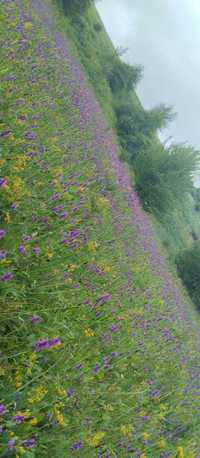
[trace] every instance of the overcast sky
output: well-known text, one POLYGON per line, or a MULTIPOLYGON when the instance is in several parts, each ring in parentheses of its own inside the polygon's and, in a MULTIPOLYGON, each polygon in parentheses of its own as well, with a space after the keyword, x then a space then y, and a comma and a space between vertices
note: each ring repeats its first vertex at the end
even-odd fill
POLYGON ((130 48, 124 57, 128 62, 142 64, 144 68, 144 77, 138 88, 137 92, 145 108, 150 108, 162 102, 172 105, 177 113, 177 117, 166 134, 167 138, 170 134, 176 142, 188 142, 200 150, 200 0, 102 0, 97 3, 97 7, 107 30, 115 46, 121 46, 130 48))

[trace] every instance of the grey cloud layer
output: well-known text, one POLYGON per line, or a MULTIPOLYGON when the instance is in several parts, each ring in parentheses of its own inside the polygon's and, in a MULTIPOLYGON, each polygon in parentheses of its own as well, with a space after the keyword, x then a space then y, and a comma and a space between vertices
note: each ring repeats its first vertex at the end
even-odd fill
POLYGON ((129 48, 126 58, 129 62, 142 64, 144 68, 144 78, 138 89, 138 93, 145 107, 148 108, 161 102, 172 104, 178 114, 177 118, 170 127, 166 135, 172 135, 175 140, 181 142, 187 141, 200 149, 200 37, 200 4, 198 0, 101 0, 97 5, 102 18, 115 46, 121 45, 129 48))

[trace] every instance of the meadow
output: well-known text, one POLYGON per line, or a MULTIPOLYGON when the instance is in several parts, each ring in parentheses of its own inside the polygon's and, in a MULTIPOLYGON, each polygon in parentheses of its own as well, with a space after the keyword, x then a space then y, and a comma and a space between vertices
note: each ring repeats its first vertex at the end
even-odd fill
MULTIPOLYGON (((133 177, 128 165, 118 159, 121 152, 116 140, 116 132, 112 130, 113 113, 106 103, 113 95, 101 80, 95 93, 79 55, 75 27, 63 15, 56 2, 49 0, 5 0, 0 3, 1 81, 0 167, 1 218, 0 235, 1 336, 0 369, 0 457, 31 458, 107 458, 111 457, 158 458, 198 458, 200 451, 199 356, 199 317, 178 280, 170 271, 159 245, 152 223, 142 209, 137 195, 133 188, 133 177), (104 114, 97 100, 102 100, 101 91, 104 96, 104 114)), ((97 13, 92 9, 90 19, 97 13)))

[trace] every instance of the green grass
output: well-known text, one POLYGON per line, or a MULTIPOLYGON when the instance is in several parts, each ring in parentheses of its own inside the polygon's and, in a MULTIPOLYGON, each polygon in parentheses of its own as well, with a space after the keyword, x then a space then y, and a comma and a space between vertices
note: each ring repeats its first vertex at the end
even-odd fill
MULTIPOLYGON (((0 415, 1 439, 0 457, 49 458, 95 458, 99 456, 126 457, 140 452, 140 457, 159 458, 163 450, 174 456, 198 457, 200 430, 198 401, 190 391, 185 395, 184 389, 191 380, 190 369, 198 365, 197 317, 190 304, 183 307, 169 290, 165 301, 159 275, 153 270, 143 246, 143 238, 139 236, 140 222, 147 223, 135 201, 141 219, 133 221, 132 211, 127 199, 131 192, 129 187, 121 189, 117 179, 118 162, 113 163, 107 154, 110 147, 106 134, 108 128, 99 126, 99 118, 87 104, 87 86, 83 80, 75 82, 74 61, 60 56, 55 41, 55 33, 60 31, 64 39, 64 45, 68 50, 68 34, 71 40, 76 31, 49 0, 37 3, 23 0, 19 3, 7 2, 0 5, 1 73, 1 89, 2 113, 0 129, 1 135, 1 177, 6 180, 1 188, 1 258, 0 265, 1 287, 1 363, 0 367, 1 385, 0 415), (80 111, 73 101, 75 87, 77 93, 81 88, 90 121, 84 119, 84 126, 80 126, 80 111), (184 323, 180 314, 179 305, 190 319, 184 323), (167 342, 165 334, 168 328, 173 338, 167 342), (102 142, 97 142, 96 132, 102 134, 102 142)), ((113 119, 109 106, 112 95, 104 82, 97 79, 95 89, 109 120, 113 119)), ((91 10, 85 21, 88 25, 88 35, 96 16, 95 10, 91 10)), ((91 65, 88 79, 92 80, 92 57, 88 51, 87 60, 91 65)), ((103 30, 100 43, 107 42, 103 30)), ((81 53, 84 62, 84 52, 79 49, 75 54, 81 53)), ((101 44, 94 53, 100 53, 101 44)), ((90 53, 94 47, 90 41, 90 53)), ((74 38, 74 48, 78 41, 74 38)), ((187 300, 183 294, 181 301, 187 300)))

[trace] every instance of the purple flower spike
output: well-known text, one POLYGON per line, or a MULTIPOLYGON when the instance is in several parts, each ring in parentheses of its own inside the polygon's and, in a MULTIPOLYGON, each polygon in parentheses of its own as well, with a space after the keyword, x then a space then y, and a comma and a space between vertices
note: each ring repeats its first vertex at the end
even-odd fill
POLYGON ((37 341, 34 345, 34 350, 37 351, 41 351, 45 349, 49 349, 57 345, 60 345, 61 343, 61 342, 60 338, 54 338, 50 339, 44 339, 37 341))
POLYGON ((4 236, 5 238, 6 232, 4 229, 0 229, 0 238, 1 240, 4 236))
POLYGON ((31 322, 32 324, 36 324, 42 321, 42 318, 38 315, 33 315, 31 318, 31 322))
POLYGON ((22 442, 23 446, 26 448, 31 449, 29 448, 34 448, 36 445, 36 439, 34 438, 30 438, 32 439, 27 439, 22 442))
POLYGON ((24 235, 23 238, 23 242, 26 243, 30 242, 32 240, 32 236, 28 235, 24 235))
POLYGON ((100 368, 100 366, 97 362, 93 369, 93 371, 95 374, 99 372, 100 368))
POLYGON ((11 209, 16 210, 17 206, 17 202, 16 204, 15 202, 11 204, 11 209))
POLYGON ((3 259, 5 259, 7 255, 7 252, 4 250, 0 250, 0 260, 3 259))
POLYGON ((5 187, 8 183, 6 178, 0 177, 0 187, 5 187))
POLYGON ((15 439, 11 439, 10 441, 9 439, 7 446, 8 446, 8 450, 13 450, 15 446, 15 442, 16 443, 15 439))
POLYGON ((41 251, 40 247, 34 247, 32 250, 32 252, 38 256, 39 254, 40 256, 41 251))
POLYGON ((112 299, 112 295, 108 293, 105 293, 105 294, 101 296, 98 299, 97 297, 96 304, 98 305, 102 305, 106 302, 112 299))
POLYGON ((6 413, 6 409, 7 410, 5 405, 4 404, 0 404, 0 415, 4 415, 6 413))
POLYGON ((13 419, 17 425, 21 424, 26 418, 25 416, 21 415, 15 415, 17 416, 13 417, 13 419))
POLYGON ((1 281, 9 281, 13 279, 13 274, 11 272, 7 272, 1 276, 1 281))
POLYGON ((80 450, 83 446, 83 442, 81 441, 77 441, 79 442, 76 442, 72 445, 71 450, 76 451, 76 450, 80 450))
POLYGON ((24 245, 20 245, 18 250, 19 250, 20 253, 24 255, 26 255, 27 254, 26 249, 24 245))
POLYGON ((69 397, 73 397, 75 393, 75 391, 71 388, 70 387, 67 391, 68 398, 69 397))
POLYGON ((112 324, 110 329, 111 329, 112 332, 118 332, 119 331, 119 327, 115 324, 112 324))
POLYGON ((30 131, 29 131, 25 134, 25 138, 29 140, 34 140, 38 137, 37 136, 34 132, 30 131))

